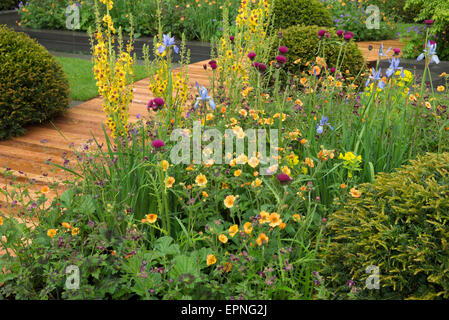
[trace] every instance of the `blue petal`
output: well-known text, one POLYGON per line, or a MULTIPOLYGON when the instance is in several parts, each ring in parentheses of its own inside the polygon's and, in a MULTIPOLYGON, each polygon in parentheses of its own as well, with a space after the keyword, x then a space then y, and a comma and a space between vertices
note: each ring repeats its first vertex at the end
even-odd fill
POLYGON ((431 63, 433 62, 437 64, 441 63, 440 62, 440 61, 437 55, 433 55, 431 59, 431 63))
POLYGON ((175 44, 174 48, 174 52, 177 54, 179 54, 179 49, 175 44))
POLYGON ((317 134, 321 134, 320 135, 323 133, 324 127, 322 126, 317 126, 316 130, 317 134))
POLYGON ((386 84, 382 81, 382 80, 378 82, 378 86, 380 89, 384 89, 386 84))
POLYGON ((198 82, 196 82, 196 86, 199 93, 200 93, 200 88, 198 82))
POLYGON ((197 100, 194 106, 195 110, 198 108, 199 101, 202 99, 198 98, 197 99, 197 100))
POLYGON ((422 53, 418 56, 417 61, 422 61, 420 60, 424 59, 425 56, 424 53, 422 53))
POLYGON ((162 54, 165 50, 166 47, 164 45, 160 45, 162 46, 159 46, 158 50, 159 54, 162 54))
POLYGON ((214 98, 210 98, 209 100, 209 104, 212 109, 214 110, 216 109, 216 105, 213 99, 214 98))
POLYGON ((393 69, 389 68, 388 70, 387 68, 386 75, 389 79, 392 75, 393 75, 394 71, 393 69))

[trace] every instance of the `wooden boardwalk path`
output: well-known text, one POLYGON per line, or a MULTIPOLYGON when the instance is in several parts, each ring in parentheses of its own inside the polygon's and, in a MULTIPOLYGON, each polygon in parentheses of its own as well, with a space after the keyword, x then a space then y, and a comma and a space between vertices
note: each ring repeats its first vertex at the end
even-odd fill
MULTIPOLYGON (((46 163, 47 159, 60 165, 64 161, 62 156, 65 152, 70 157, 72 150, 69 145, 73 143, 76 148, 81 148, 93 134, 100 140, 104 137, 102 126, 105 120, 105 116, 102 110, 102 97, 97 97, 68 110, 65 115, 54 120, 53 124, 49 123, 38 125, 28 128, 27 133, 23 136, 0 142, 0 173, 4 167, 10 168, 17 181, 27 182, 32 178, 36 183, 30 190, 39 191, 42 187, 55 182, 63 182, 68 176, 63 170, 46 163)), ((134 98, 130 107, 130 121, 136 121, 136 115, 147 113, 146 106, 151 97, 148 88, 148 80, 144 79, 135 83, 134 98)), ((202 85, 207 85, 209 80, 209 73, 203 69, 203 64, 208 61, 200 61, 189 66, 189 84, 193 89, 192 93, 197 91, 194 87, 196 81, 202 85)), ((369 60, 377 59, 377 51, 381 42, 360 42, 359 46, 366 59, 370 53, 369 60), (369 53, 368 48, 369 44, 373 45, 373 50, 369 53)), ((403 45, 399 41, 384 41, 385 50, 389 47, 402 49, 403 45)), ((6 181, 0 174, 0 188, 8 188, 10 180, 6 181)), ((0 193, 0 211, 5 211, 5 197, 0 193)), ((62 192, 65 186, 61 186, 57 191, 62 192)))

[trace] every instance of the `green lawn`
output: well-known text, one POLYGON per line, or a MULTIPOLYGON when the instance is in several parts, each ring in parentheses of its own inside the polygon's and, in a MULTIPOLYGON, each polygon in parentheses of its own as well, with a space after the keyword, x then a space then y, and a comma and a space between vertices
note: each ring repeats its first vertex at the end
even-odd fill
MULTIPOLYGON (((56 59, 62 66, 69 79, 71 92, 70 96, 72 100, 86 101, 98 95, 97 91, 96 82, 93 75, 92 66, 93 66, 90 60, 77 58, 59 57, 55 57, 56 59)), ((147 77, 144 65, 134 65, 135 81, 140 80, 147 77)))

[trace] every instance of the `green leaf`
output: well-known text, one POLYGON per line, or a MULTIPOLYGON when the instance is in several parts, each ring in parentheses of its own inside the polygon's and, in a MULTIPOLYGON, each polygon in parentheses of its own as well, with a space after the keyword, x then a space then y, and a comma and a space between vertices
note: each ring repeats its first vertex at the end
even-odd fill
POLYGON ((180 252, 179 245, 175 244, 172 244, 174 240, 170 237, 169 236, 165 236, 160 238, 156 241, 154 245, 154 249, 165 255, 172 255, 179 254, 180 252))
POLYGON ((71 204, 73 199, 75 195, 75 191, 72 189, 68 189, 63 193, 61 194, 60 199, 62 203, 63 207, 67 208, 71 208, 71 204))

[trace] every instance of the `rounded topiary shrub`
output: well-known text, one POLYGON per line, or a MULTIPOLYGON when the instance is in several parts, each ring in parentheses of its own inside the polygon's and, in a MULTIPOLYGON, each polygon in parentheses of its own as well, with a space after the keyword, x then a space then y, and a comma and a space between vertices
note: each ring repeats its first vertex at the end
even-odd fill
MULTIPOLYGON (((286 46, 290 49, 286 55, 287 61, 286 67, 289 72, 298 75, 303 71, 308 71, 315 62, 317 56, 321 54, 317 52, 319 45, 318 31, 324 27, 312 26, 302 26, 298 25, 282 30, 282 38, 280 42, 282 46, 286 46)), ((365 62, 362 54, 356 43, 352 40, 347 44, 346 51, 342 50, 340 60, 344 57, 340 71, 344 73, 348 70, 350 75, 356 76, 364 66, 365 62)), ((334 28, 324 28, 331 34, 331 38, 326 40, 325 49, 325 57, 328 68, 338 67, 336 65, 339 58, 341 47, 340 43, 346 41, 336 35, 334 28)))
POLYGON ((332 18, 330 13, 319 0, 276 0, 272 12, 274 16, 273 24, 276 29, 287 28, 296 25, 317 25, 329 27, 333 26, 332 18))
MULTIPOLYGON (((322 256, 324 263, 323 275, 327 278, 326 287, 335 292, 338 298, 345 298, 351 287, 359 298, 392 299, 428 299, 449 298, 449 153, 435 154, 429 153, 392 173, 378 175, 373 184, 360 185, 361 197, 351 198, 342 208, 329 216, 326 233, 329 243, 322 243, 322 256), (369 290, 365 287, 368 274, 365 269, 369 266, 379 266, 379 290, 369 290)), ((374 283, 371 276, 367 283, 374 283)))
POLYGON ((26 34, 16 32, 4 26, 0 26, 0 140, 13 136, 24 134, 24 126, 34 123, 40 123, 53 117, 68 107, 69 99, 69 83, 66 76, 61 67, 47 50, 26 34))

